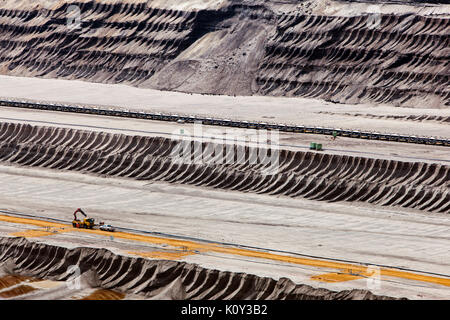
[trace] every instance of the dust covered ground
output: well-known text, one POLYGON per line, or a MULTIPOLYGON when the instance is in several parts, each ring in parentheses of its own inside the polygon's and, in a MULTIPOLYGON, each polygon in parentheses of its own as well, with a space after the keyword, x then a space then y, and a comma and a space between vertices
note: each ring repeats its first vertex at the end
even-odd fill
MULTIPOLYGON (((318 126, 347 129, 421 136, 450 138, 449 122, 450 112, 449 108, 433 109, 425 104, 419 104, 411 108, 396 108, 388 104, 337 104, 318 99, 314 99, 261 96, 224 96, 181 93, 138 88, 117 84, 102 84, 71 80, 44 79, 0 76, 0 97, 55 103, 70 103, 86 105, 108 106, 121 109, 151 111, 184 115, 196 115, 227 119, 318 126)), ((60 118, 57 114, 51 117, 60 118)))
MULTIPOLYGON (((230 243, 332 259, 350 260, 359 263, 397 267, 440 275, 442 283, 432 283, 418 279, 387 276, 381 278, 381 286, 370 290, 375 294, 396 297, 441 299, 447 297, 445 273, 448 268, 448 166, 422 162, 402 162, 384 159, 374 160, 344 156, 348 160, 329 161, 343 156, 301 151, 283 152, 279 174, 262 177, 255 168, 245 168, 245 164, 210 167, 177 163, 170 150, 177 147, 176 141, 152 136, 129 136, 65 128, 2 123, 1 162, 9 165, 1 168, 2 186, 1 209, 61 219, 70 223, 72 209, 81 206, 97 219, 120 227, 230 243), (355 248, 355 241, 362 244, 355 248)), ((367 277, 354 275, 337 266, 322 268, 288 260, 262 261, 252 256, 244 257, 208 249, 204 251, 181 249, 185 246, 180 244, 176 248, 144 245, 118 239, 117 234, 81 237, 72 231, 54 232, 5 219, 2 223, 2 234, 9 237, 20 236, 72 248, 80 246, 108 248, 120 254, 131 254, 152 259, 166 259, 197 263, 206 268, 248 273, 272 278, 287 277, 297 283, 336 290, 367 289, 367 277), (333 273, 333 269, 341 270, 332 281, 322 275, 333 273)))
MULTIPOLYGON (((450 271, 450 172, 448 147, 353 139, 290 133, 277 135, 280 149, 277 171, 267 174, 263 165, 251 163, 250 155, 265 149, 260 144, 246 145, 232 163, 179 161, 180 141, 205 147, 191 158, 216 159, 228 154, 218 147, 231 143, 210 138, 223 135, 226 129, 204 126, 200 132, 193 125, 0 107, 0 298, 9 299, 449 299, 450 271), (114 233, 97 230, 79 230, 71 227, 72 213, 79 206, 96 219, 121 228, 114 233), (70 265, 78 265, 80 287, 71 288, 70 265), (323 143, 324 152, 308 150, 310 142, 323 143)), ((0 98, 77 104, 241 120, 327 127, 450 139, 448 55, 450 6, 439 0, 397 2, 309 0, 303 1, 190 0, 186 1, 86 1, 3 1, 0 5, 0 98)), ((233 133, 248 142, 259 133, 254 130, 235 129, 233 133)))

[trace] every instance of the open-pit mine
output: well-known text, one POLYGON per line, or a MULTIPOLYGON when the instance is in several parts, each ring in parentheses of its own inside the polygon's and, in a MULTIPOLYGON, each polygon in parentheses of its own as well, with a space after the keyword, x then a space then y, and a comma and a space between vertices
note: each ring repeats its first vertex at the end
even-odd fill
POLYGON ((35 0, 5 0, 0 2, 0 299, 142 300, 146 299, 195 300, 331 300, 450 299, 450 50, 450 5, 444 0, 373 1, 331 0, 35 0))

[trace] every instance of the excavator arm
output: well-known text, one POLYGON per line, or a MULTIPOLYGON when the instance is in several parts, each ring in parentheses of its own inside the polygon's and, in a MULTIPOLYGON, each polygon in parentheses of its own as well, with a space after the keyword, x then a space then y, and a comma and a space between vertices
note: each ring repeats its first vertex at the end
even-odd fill
POLYGON ((74 213, 74 220, 78 220, 76 215, 78 214, 76 213, 81 213, 84 217, 88 217, 87 216, 81 208, 78 208, 74 213))

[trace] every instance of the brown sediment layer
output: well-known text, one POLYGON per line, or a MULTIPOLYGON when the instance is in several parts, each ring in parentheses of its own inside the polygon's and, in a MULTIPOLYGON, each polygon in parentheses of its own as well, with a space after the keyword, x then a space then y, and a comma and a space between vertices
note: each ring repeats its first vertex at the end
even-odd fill
POLYGON ((219 144, 186 142, 158 137, 130 136, 62 128, 33 126, 24 124, 0 123, 0 161, 20 165, 40 167, 146 180, 161 181, 237 191, 296 197, 327 201, 360 201, 381 205, 414 208, 426 211, 450 213, 450 168, 446 165, 367 158, 322 153, 281 150, 274 156, 277 172, 265 171, 273 162, 253 164, 250 160, 250 155, 267 154, 266 161, 272 155, 265 149, 256 149, 252 147, 225 147, 219 144), (202 146, 188 158, 179 158, 179 151, 185 147, 186 143, 190 151, 202 146), (210 161, 219 158, 233 160, 229 162, 210 161), (196 164, 195 159, 203 160, 196 164))
POLYGON ((124 299, 125 295, 125 294, 113 291, 113 290, 98 289, 89 295, 81 299, 82 300, 120 300, 124 299))
POLYGON ((166 90, 227 95, 280 95, 310 97, 348 103, 389 103, 408 106, 439 107, 450 105, 448 54, 450 19, 445 17, 389 14, 349 16, 310 15, 299 9, 299 3, 281 3, 277 1, 241 0, 206 3, 200 8, 189 1, 184 1, 183 5, 165 5, 160 1, 77 1, 73 0, 53 1, 51 6, 42 6, 49 1, 37 0, 31 4, 8 1, 0 5, 0 73, 8 75, 76 79, 106 83, 120 83, 166 90), (67 18, 72 5, 80 9, 79 28, 72 28, 76 22, 67 18))
MULTIPOLYGON (((337 299, 395 299, 387 296, 377 296, 366 290, 348 290, 336 292, 321 288, 314 288, 308 285, 296 284, 286 278, 275 280, 250 274, 229 272, 208 269, 192 264, 181 262, 162 260, 151 260, 121 256, 114 254, 107 249, 82 248, 69 249, 40 243, 34 243, 22 238, 0 238, 0 265, 7 261, 11 272, 57 281, 63 281, 71 279, 69 267, 75 265, 80 268, 81 277, 95 278, 95 286, 100 289, 97 293, 96 298, 105 298, 102 290, 112 290, 118 293, 114 298, 119 298, 126 294, 135 294, 150 298, 206 300, 250 299, 255 300, 302 299, 326 300, 337 299)), ((112 298, 111 293, 106 296, 112 298)))
POLYGON ((26 285, 21 285, 5 291, 0 292, 0 298, 11 298, 26 294, 32 292, 36 290, 36 289, 30 286, 26 285))
POLYGON ((0 277, 0 290, 13 286, 25 281, 26 280, 31 280, 29 279, 31 278, 22 276, 16 275, 6 275, 0 277))

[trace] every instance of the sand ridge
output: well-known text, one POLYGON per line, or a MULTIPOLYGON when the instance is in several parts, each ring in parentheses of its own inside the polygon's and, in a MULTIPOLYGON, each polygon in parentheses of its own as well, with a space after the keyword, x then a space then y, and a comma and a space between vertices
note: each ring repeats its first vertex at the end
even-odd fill
POLYGON ((413 208, 431 212, 450 213, 449 175, 450 171, 446 165, 376 159, 352 156, 332 155, 322 153, 280 150, 242 146, 235 144, 228 147, 219 144, 154 137, 132 136, 50 127, 44 127, 13 123, 0 123, 0 160, 20 165, 86 172, 102 175, 124 177, 142 180, 151 180, 246 192, 304 198, 331 202, 342 201, 362 201, 387 206, 397 206, 413 208), (265 154, 267 158, 275 161, 254 162, 251 155, 265 154), (194 151, 187 156, 178 156, 187 149, 194 151), (223 159, 233 159, 231 163, 223 159), (201 159, 200 163, 195 159, 201 159))
MULTIPOLYGON (((34 243, 20 238, 0 238, 0 262, 7 261, 11 272, 18 272, 42 279, 49 279, 55 281, 71 281, 71 275, 68 267, 72 265, 79 266, 81 281, 85 286, 116 291, 116 293, 106 292, 107 298, 123 298, 125 293, 143 296, 148 299, 159 299, 222 300, 239 300, 243 299, 262 300, 308 299, 319 300, 341 299, 348 300, 376 300, 397 299, 392 297, 375 295, 367 290, 348 290, 337 292, 321 288, 317 289, 306 285, 297 285, 285 277, 277 280, 255 276, 251 274, 228 272, 206 269, 193 264, 174 261, 134 258, 117 255, 106 249, 82 248, 69 249, 51 245, 34 243)), ((106 293, 98 289, 94 294, 101 295, 106 293)), ((76 292, 68 292, 69 297, 76 292)), ((32 298, 40 298, 38 293, 32 298)), ((88 295, 87 299, 96 298, 88 295)))

